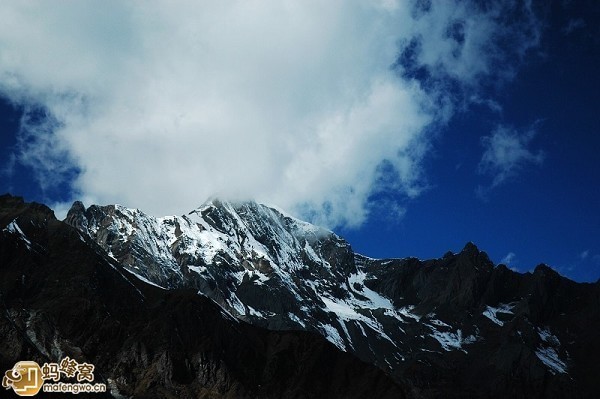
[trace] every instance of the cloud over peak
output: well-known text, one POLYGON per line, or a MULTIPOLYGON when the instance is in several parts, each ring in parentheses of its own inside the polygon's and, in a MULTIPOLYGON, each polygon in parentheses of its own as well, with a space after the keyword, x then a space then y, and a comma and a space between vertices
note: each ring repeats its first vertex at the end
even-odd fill
MULTIPOLYGON (((43 182, 68 179, 75 196, 88 202, 132 204, 154 214, 184 213, 212 195, 234 198, 252 198, 313 215, 319 224, 356 226, 367 218, 373 193, 390 188, 413 198, 423 187, 421 163, 429 144, 428 127, 448 119, 453 111, 453 93, 443 83, 446 78, 472 88, 482 79, 492 76, 506 49, 498 44, 507 37, 522 38, 526 30, 536 28, 533 17, 519 27, 504 23, 503 15, 524 7, 509 3, 484 9, 473 6, 474 2, 432 3, 422 8, 423 2, 287 2, 268 4, 255 1, 214 2, 129 2, 14 3, 1 7, 0 19, 5 22, 0 28, 0 93, 17 104, 44 110, 49 119, 34 124, 24 121, 16 159, 34 170, 43 182), (419 67, 437 79, 434 86, 418 76, 419 67), (398 62, 410 43, 418 43, 418 48, 398 62)), ((534 38, 518 42, 520 52, 537 45, 534 38)), ((501 165, 492 159, 491 164, 496 174, 501 165)))

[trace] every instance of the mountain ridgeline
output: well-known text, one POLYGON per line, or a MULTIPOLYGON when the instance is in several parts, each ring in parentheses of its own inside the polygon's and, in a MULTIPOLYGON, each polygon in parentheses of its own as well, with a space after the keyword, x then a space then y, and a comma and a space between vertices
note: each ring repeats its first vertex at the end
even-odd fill
MULTIPOLYGON (((164 290, 137 278, 109 256, 101 247, 64 222, 56 220, 52 211, 44 205, 24 203, 20 198, 0 195, 0 302, 1 308, 0 329, 0 368, 3 373, 19 361, 56 362, 65 356, 95 365, 95 382, 106 384, 111 390, 105 394, 91 394, 83 397, 146 398, 302 398, 335 397, 360 398, 367 397, 404 398, 405 390, 379 369, 339 350, 320 336, 302 331, 271 331, 251 325, 232 317, 210 299, 190 289, 164 290)), ((59 398, 71 395, 51 394, 59 398)), ((3 397, 13 392, 4 390, 3 397)))
POLYGON ((501 265, 497 266, 471 242, 458 253, 448 253, 439 259, 374 259, 355 253, 344 239, 327 230, 293 218, 279 210, 252 202, 234 203, 213 199, 186 215, 157 218, 118 205, 85 207, 79 202, 74 203, 64 222, 56 221, 48 208, 6 195, 0 198, 3 318, 2 332, 15 350, 1 352, 2 366, 26 355, 37 359, 70 352, 94 361, 114 389, 114 395, 158 397, 428 397, 593 397, 599 388, 597 360, 600 356, 600 285, 571 282, 543 264, 532 273, 518 274, 501 265), (88 324, 74 321, 84 317, 88 324))

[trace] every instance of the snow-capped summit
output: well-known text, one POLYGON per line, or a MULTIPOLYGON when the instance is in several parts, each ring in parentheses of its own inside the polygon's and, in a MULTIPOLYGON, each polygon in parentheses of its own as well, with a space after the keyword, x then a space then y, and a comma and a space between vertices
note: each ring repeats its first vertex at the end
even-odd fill
MULTIPOLYGON (((372 397, 393 399, 406 397, 404 387, 378 368, 336 348, 320 336, 302 331, 272 331, 242 322, 232 317, 210 299, 187 289, 162 290, 139 280, 127 271, 96 244, 71 226, 57 220, 49 208, 7 195, 0 195, 0 328, 2 339, 0 350, 0 370, 16 370, 25 358, 40 365, 49 362, 91 365, 90 377, 102 398, 158 398, 173 397, 188 399, 201 397, 266 398, 357 398, 372 397)), ((133 244, 154 228, 163 233, 152 221, 134 210, 115 206, 89 209, 89 216, 77 220, 105 242, 119 242, 119 234, 133 244)), ((71 216, 86 211, 81 204, 76 204, 71 216)), ((131 245, 131 257, 143 254, 134 252, 142 246, 131 245)), ((10 390, 13 381, 5 379, 5 387, 10 390)), ((143 248, 150 248, 162 240, 157 240, 143 248)), ((3 397, 11 394, 2 387, 3 397)))
POLYGON ((68 213, 66 221, 76 227, 103 247, 110 256, 123 263, 133 272, 166 288, 187 285, 184 276, 192 272, 201 275, 208 272, 207 267, 223 265, 247 276, 254 281, 264 282, 274 274, 284 271, 296 271, 310 267, 321 267, 328 269, 338 266, 340 251, 351 257, 351 251, 347 243, 332 232, 299 220, 266 206, 251 202, 234 203, 213 199, 186 215, 155 218, 135 209, 126 208, 119 205, 99 206, 93 205, 86 209, 77 201, 68 213))
POLYGON ((319 333, 340 349, 378 366, 400 381, 409 373, 437 373, 448 368, 448 359, 469 365, 472 359, 484 358, 492 353, 512 368, 510 372, 525 375, 542 367, 561 381, 572 373, 569 351, 561 344, 565 339, 562 330, 566 326, 549 317, 547 307, 545 299, 556 275, 536 271, 533 275, 519 275, 502 266, 495 267, 486 254, 470 242, 458 253, 448 253, 441 258, 425 261, 413 258, 399 259, 374 259, 354 253, 350 245, 335 233, 299 220, 278 209, 253 202, 234 202, 212 199, 183 216, 152 217, 138 210, 117 205, 85 207, 76 201, 65 220, 101 247, 107 254, 140 279, 165 289, 190 288, 211 299, 236 318, 274 330, 305 330, 319 333), (508 343, 530 350, 531 356, 523 357, 518 352, 502 350, 508 343), (546 336, 556 336, 557 340, 544 340, 538 333, 541 328, 546 336))
POLYGON ((366 287, 367 275, 363 267, 368 258, 356 257, 349 244, 333 232, 299 220, 278 210, 253 202, 236 203, 213 199, 186 215, 155 218, 140 211, 116 205, 83 207, 82 203, 75 203, 65 220, 100 245, 107 253, 139 278, 165 288, 190 287, 211 298, 234 316, 265 327, 280 329, 305 329, 319 332, 341 349, 360 352, 365 359, 378 359, 385 364, 398 361, 397 347, 382 323, 405 320, 410 311, 395 309, 391 301, 366 287), (372 348, 386 349, 388 359, 379 355, 372 348))

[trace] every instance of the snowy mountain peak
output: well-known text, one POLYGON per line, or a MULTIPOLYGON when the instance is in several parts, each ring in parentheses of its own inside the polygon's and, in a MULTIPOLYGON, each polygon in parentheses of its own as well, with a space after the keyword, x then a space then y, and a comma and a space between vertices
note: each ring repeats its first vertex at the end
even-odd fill
MULTIPOLYGON (((213 198, 184 216, 152 217, 139 210, 116 205, 86 207, 76 202, 69 212, 66 221, 102 247, 106 253, 139 278, 165 288, 191 288, 213 300, 234 317, 271 329, 301 329, 319 333, 336 346, 391 372, 404 369, 408 357, 416 361, 425 353, 438 354, 449 352, 465 354, 478 350, 502 328, 535 317, 523 314, 538 305, 525 303, 530 293, 518 291, 529 285, 516 282, 507 268, 495 268, 489 257, 470 242, 458 253, 448 253, 442 258, 424 261, 415 258, 399 259, 374 259, 354 253, 347 242, 332 232, 299 220, 278 209, 254 202, 231 202, 213 198)), ((532 340, 528 345, 539 345, 540 365, 551 354, 562 367, 559 374, 570 372, 565 353, 560 347, 532 340)), ((522 331, 531 330, 530 325, 519 325, 522 331)))
POLYGON ((210 297, 233 315, 266 327, 277 328, 305 329, 318 332, 341 349, 354 351, 363 357, 391 367, 401 359, 396 341, 397 326, 390 330, 385 326, 420 320, 421 316, 414 314, 410 306, 399 307, 389 298, 368 286, 375 277, 366 270, 387 263, 354 254, 348 243, 330 231, 299 220, 273 208, 253 202, 229 202, 214 198, 186 215, 154 218, 138 210, 117 206, 92 206, 86 209, 80 204, 74 204, 66 220, 103 247, 107 253, 140 278, 166 288, 191 287, 210 297))
MULTIPOLYGON (((212 201, 184 216, 151 217, 138 210, 116 205, 86 207, 75 202, 66 220, 80 233, 51 218, 51 210, 0 196, 5 214, 0 216, 0 239, 5 256, 17 255, 11 260, 3 259, 3 271, 12 263, 12 270, 2 282, 18 282, 11 291, 17 295, 53 285, 62 293, 62 285, 46 277, 32 285, 25 273, 44 270, 40 266, 23 268, 23 259, 29 257, 36 263, 47 257, 51 274, 64 260, 77 272, 84 256, 72 256, 73 247, 107 261, 107 270, 124 280, 135 298, 160 298, 163 293, 134 278, 167 288, 187 288, 164 293, 168 297, 178 298, 168 312, 187 307, 178 299, 194 297, 193 291, 221 305, 221 313, 273 330, 304 330, 322 335, 335 346, 385 370, 398 381, 410 383, 416 397, 463 396, 466 391, 478 396, 506 397, 518 391, 544 393, 544 397, 564 397, 573 392, 573 381, 594 381, 593 367, 597 354, 594 331, 600 329, 598 313, 599 284, 575 284, 542 265, 532 273, 518 274, 503 266, 495 267, 486 254, 469 242, 462 251, 423 261, 415 258, 374 259, 353 253, 349 245, 334 234, 299 221, 276 209, 259 204, 212 201), (47 251, 58 242, 63 242, 61 252, 68 255, 59 262, 47 251), (446 395, 449 387, 456 387, 455 395, 446 395)), ((98 298, 96 283, 86 291, 98 298)), ((21 309, 22 301, 14 302, 21 309)))
POLYGON ((200 207, 190 212, 189 215, 198 214, 204 219, 216 214, 218 219, 227 219, 240 221, 250 228, 257 228, 259 224, 275 226, 281 231, 285 230, 290 233, 299 238, 313 239, 315 240, 336 234, 324 228, 299 220, 281 209, 252 201, 232 202, 222 200, 218 198, 211 198, 200 207))
POLYGON ((353 266, 351 248, 345 241, 329 231, 294 218, 270 207, 252 202, 229 202, 218 199, 212 199, 186 215, 155 218, 137 210, 116 205, 102 206, 93 205, 86 209, 81 203, 75 203, 69 212, 66 221, 76 227, 103 247, 109 255, 125 265, 130 271, 163 287, 174 287, 190 285, 205 288, 197 280, 213 282, 227 270, 236 273, 236 280, 248 279, 260 285, 275 275, 294 291, 294 284, 289 278, 289 270, 299 271, 312 268, 323 274, 341 274, 337 267, 353 266), (200 277, 189 278, 190 272, 200 277))

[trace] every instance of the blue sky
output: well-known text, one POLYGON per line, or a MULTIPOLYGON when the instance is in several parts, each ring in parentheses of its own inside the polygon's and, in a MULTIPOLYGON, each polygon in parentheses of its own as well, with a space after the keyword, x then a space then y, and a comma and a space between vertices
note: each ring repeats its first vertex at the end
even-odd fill
POLYGON ((600 6, 595 1, 513 2, 485 6, 471 1, 442 2, 296 3, 272 7, 252 2, 206 3, 181 2, 171 6, 163 3, 134 4, 66 3, 60 6, 10 4, 0 12, 0 103, 0 190, 51 205, 61 216, 75 198, 90 204, 120 203, 158 216, 185 213, 212 195, 271 203, 332 228, 349 240, 357 252, 374 257, 440 257, 447 251, 459 251, 467 241, 473 241, 495 261, 525 272, 544 262, 576 281, 596 281, 600 276, 600 164, 597 153, 600 148, 600 6))
POLYGON ((476 104, 455 116, 435 142, 436 152, 426 162, 427 175, 431 188, 409 204, 405 215, 394 222, 385 216, 371 219, 361 230, 341 232, 354 244, 356 250, 379 257, 409 254, 423 258, 438 257, 447 250, 458 251, 469 240, 474 242, 496 262, 509 260, 511 266, 521 271, 532 270, 538 263, 547 263, 564 275, 579 281, 596 281, 600 276, 600 160, 598 153, 600 145, 600 9, 597 3, 574 2, 573 7, 554 6, 545 17, 542 42, 538 54, 533 55, 520 69, 515 79, 501 88, 494 97, 503 110, 498 114, 476 104), (537 133, 528 146, 533 151, 543 151, 543 161, 539 164, 530 161, 503 183, 492 189, 483 198, 478 193, 478 187, 490 185, 489 175, 479 173, 482 148, 481 137, 487 135, 498 123, 522 130, 532 129, 537 133), (572 32, 566 29, 571 25, 576 25, 572 32))

